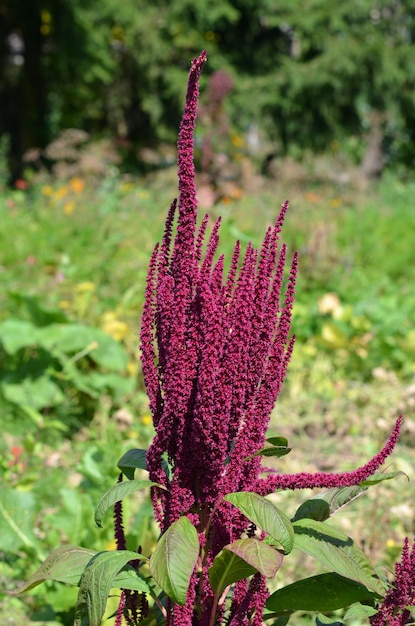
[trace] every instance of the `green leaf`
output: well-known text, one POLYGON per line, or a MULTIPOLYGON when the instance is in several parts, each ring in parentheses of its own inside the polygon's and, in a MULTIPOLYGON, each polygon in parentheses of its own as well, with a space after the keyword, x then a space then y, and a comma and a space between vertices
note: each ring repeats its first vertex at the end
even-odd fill
POLYGON ((343 621, 339 621, 339 620, 331 616, 327 616, 320 613, 316 617, 316 621, 315 619, 316 626, 344 626, 344 625, 343 621))
POLYGON ((165 488, 159 484, 148 480, 130 480, 127 482, 121 482, 109 489, 101 498, 95 510, 94 519, 98 527, 102 527, 102 519, 108 509, 116 503, 139 489, 149 488, 155 486, 162 488, 165 488))
POLYGON ((264 447, 260 449, 254 454, 250 456, 245 459, 246 460, 253 458, 257 456, 274 457, 280 457, 284 456, 290 452, 292 448, 288 448, 288 440, 283 437, 274 436, 266 439, 266 442, 271 444, 272 447, 264 447))
POLYGON ((401 471, 395 471, 397 472, 385 473, 380 472, 374 474, 365 480, 360 483, 361 486, 370 486, 375 485, 386 480, 391 480, 398 476, 405 476, 409 480, 407 475, 401 471))
POLYGON ((121 374, 112 372, 105 373, 100 370, 85 373, 84 379, 89 387, 92 388, 99 394, 107 390, 109 390, 121 398, 131 393, 135 387, 135 382, 133 378, 128 378, 121 374))
POLYGON ((5 351, 10 355, 16 354, 21 348, 31 346, 37 343, 37 329, 32 323, 25 321, 14 319, 8 319, 0 323, 0 340, 3 345, 5 351))
POLYGON ((113 587, 123 589, 134 590, 151 594, 151 588, 145 579, 140 574, 136 569, 128 565, 127 565, 122 569, 121 569, 114 579, 113 582, 113 587))
POLYGON ((94 555, 87 565, 81 577, 78 599, 75 611, 75 626, 100 626, 101 620, 104 613, 108 596, 111 589, 114 585, 114 581, 117 575, 124 566, 130 561, 143 557, 136 553, 129 551, 111 551, 109 552, 101 552, 94 555))
POLYGON ((33 379, 28 378, 24 378, 21 383, 2 383, 2 391, 4 396, 8 401, 21 406, 25 406, 39 410, 48 407, 57 406, 63 402, 65 397, 59 387, 47 376, 41 376, 33 379))
POLYGON ((257 569, 246 562, 243 558, 239 557, 236 553, 224 549, 216 555, 212 565, 209 569, 209 580, 213 590, 216 595, 220 595, 227 586, 257 573, 257 569))
POLYGON ((295 534, 294 547, 312 556, 329 568, 342 576, 356 581, 384 596, 385 587, 377 577, 373 568, 364 554, 354 543, 352 539, 335 528, 325 523, 310 519, 301 519, 293 523, 295 534))
POLYGON ((346 612, 343 618, 344 621, 360 622, 367 623, 369 618, 377 613, 377 609, 372 607, 365 604, 361 604, 359 602, 352 605, 346 612))
POLYGON ((51 553, 37 570, 16 593, 20 594, 29 590, 40 584, 46 580, 52 580, 65 583, 74 586, 78 586, 82 575, 85 568, 93 556, 98 553, 96 551, 74 546, 59 547, 51 553))
POLYGON ((291 448, 283 447, 265 447, 260 449, 254 454, 250 456, 245 458, 246 461, 257 456, 274 457, 281 457, 287 455, 291 450, 291 448))
POLYGON ((141 449, 131 449, 124 454, 121 458, 118 463, 118 467, 124 474, 130 480, 134 478, 134 473, 135 469, 141 469, 146 470, 146 454, 147 450, 141 449))
MULTIPOLYGON (((52 580, 68 584, 74 586, 79 586, 82 575, 85 569, 92 557, 99 553, 95 552, 97 551, 75 546, 65 546, 57 549, 51 553, 38 569, 14 595, 26 592, 40 584, 46 580, 52 580)), ((145 579, 132 567, 127 565, 120 570, 113 581, 113 586, 118 588, 135 590, 150 593, 151 589, 145 579)))
POLYGON ((85 349, 96 340, 94 329, 82 324, 69 323, 71 324, 51 324, 43 328, 38 330, 38 341, 41 346, 48 351, 56 349, 67 354, 74 354, 85 350, 85 349))
POLYGON ((186 596, 190 581, 199 553, 199 543, 196 530, 187 517, 181 517, 173 523, 161 537, 150 560, 150 571, 154 579, 164 592, 177 604, 184 605, 186 601, 186 596))
POLYGON ((292 551, 294 540, 294 532, 290 520, 271 502, 267 499, 257 494, 249 492, 238 492, 225 495, 224 500, 231 503, 241 511, 248 519, 282 545, 286 554, 292 551))
POLYGON ((281 566, 283 559, 283 555, 272 547, 261 541, 255 538, 244 538, 227 545, 224 549, 236 555, 241 558, 258 571, 262 575, 268 578, 273 578, 281 566))
POLYGON ((224 547, 222 551, 216 556, 209 570, 209 577, 210 583, 215 594, 220 595, 227 586, 233 583, 248 577, 258 572, 269 578, 273 578, 282 564, 283 559, 283 555, 268 545, 254 538, 244 538, 236 541, 224 547))
POLYGON ((324 521, 330 517, 330 508, 329 503, 322 499, 313 498, 304 502, 297 510, 293 519, 293 522, 304 518, 313 519, 319 521, 324 521))
POLYGON ((324 500, 328 502, 330 509, 330 515, 332 515, 364 493, 370 486, 375 485, 386 480, 390 480, 401 475, 406 476, 403 472, 399 471, 398 472, 386 473, 377 473, 373 475, 359 485, 348 487, 332 488, 315 496, 312 500, 317 499, 324 500))
POLYGON ((277 612, 288 610, 316 611, 327 612, 346 607, 356 602, 374 602, 378 596, 359 583, 331 572, 300 580, 273 593, 268 599, 266 605, 267 609, 277 612))
POLYGON ((286 438, 278 436, 274 436, 266 439, 267 442, 276 447, 280 447, 287 448, 288 444, 288 440, 286 438))
POLYGON ((98 333, 95 340, 98 342, 98 348, 91 353, 91 358, 100 366, 112 371, 124 371, 128 362, 128 355, 124 346, 102 331, 95 331, 98 333))
POLYGON ((128 361, 128 355, 123 345, 118 342, 101 330, 81 324, 52 324, 44 328, 39 329, 37 334, 40 345, 46 349, 50 350, 56 347, 60 350, 70 354, 81 353, 85 352, 91 359, 99 365, 111 371, 119 371, 124 370, 128 361))
POLYGON ((364 493, 368 488, 357 485, 348 487, 333 488, 314 496, 311 500, 317 499, 326 501, 329 506, 330 517, 332 515, 364 493))

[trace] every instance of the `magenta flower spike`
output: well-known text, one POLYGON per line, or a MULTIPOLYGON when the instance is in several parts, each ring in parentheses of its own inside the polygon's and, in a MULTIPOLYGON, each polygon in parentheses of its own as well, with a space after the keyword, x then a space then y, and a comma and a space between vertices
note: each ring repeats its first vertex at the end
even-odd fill
POLYGON ((412 544, 411 550, 409 547, 409 541, 406 537, 403 547, 401 561, 395 564, 395 581, 393 586, 388 592, 377 614, 370 618, 370 622, 372 626, 403 626, 407 624, 413 623, 413 608, 415 605, 415 540, 412 544))
MULTIPOLYGON (((147 453, 147 465, 151 479, 167 489, 153 489, 154 510, 162 532, 181 516, 186 515, 197 529, 200 541, 206 547, 200 586, 196 573, 191 580, 186 607, 173 606, 166 624, 209 626, 211 622, 213 594, 208 582, 207 570, 216 554, 227 544, 240 538, 241 533, 248 530, 249 522, 221 499, 229 492, 248 491, 266 495, 278 489, 324 488, 358 484, 374 473, 391 453, 398 439, 402 418, 398 418, 389 440, 373 459, 354 472, 285 475, 274 473, 264 476, 260 456, 253 456, 264 445, 270 416, 281 389, 294 344, 290 329, 298 263, 297 254, 293 256, 284 294, 282 289, 287 250, 278 240, 289 202, 284 203, 275 224, 266 231, 261 248, 257 251, 250 244, 243 255, 237 241, 227 274, 222 256, 217 257, 220 219, 214 224, 210 236, 206 237, 208 217, 204 217, 198 227, 193 144, 197 107, 199 79, 207 54, 203 52, 193 61, 189 75, 185 107, 178 138, 179 199, 170 207, 162 241, 155 247, 150 261, 140 339, 142 366, 156 435, 147 453), (202 611, 196 618, 192 611, 197 592, 202 611)), ((228 626, 247 624, 247 615, 261 615, 267 594, 263 579, 258 575, 248 584, 236 583, 228 626)), ((222 618, 218 607, 216 626, 222 618)), ((260 624, 260 617, 255 617, 254 624, 260 624)))

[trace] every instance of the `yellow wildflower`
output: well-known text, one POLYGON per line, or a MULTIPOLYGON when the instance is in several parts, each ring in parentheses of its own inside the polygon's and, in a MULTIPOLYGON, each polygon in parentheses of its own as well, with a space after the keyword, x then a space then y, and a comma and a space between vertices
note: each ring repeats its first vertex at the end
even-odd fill
POLYGON ((91 281, 85 281, 80 283, 75 286, 75 290, 80 293, 83 292, 92 292, 96 290, 96 285, 91 281))
POLYGON ((117 318, 117 313, 110 311, 105 313, 102 317, 103 330, 107 334, 113 337, 115 340, 120 341, 124 339, 127 335, 129 331, 128 325, 124 322, 117 318))
POLYGON ((82 192, 84 188, 84 182, 81 178, 77 177, 75 177, 70 180, 70 186, 73 191, 78 194, 82 192))
POLYGON ((243 137, 237 134, 232 134, 231 141, 234 147, 238 148, 242 148, 243 147, 245 143, 243 137))
POLYGON ((135 377, 137 374, 137 365, 135 361, 129 361, 127 364, 126 370, 128 375, 131 377, 135 377))
POLYGON ((64 205, 63 210, 66 215, 70 215, 74 212, 75 208, 75 203, 70 201, 66 201, 64 205))

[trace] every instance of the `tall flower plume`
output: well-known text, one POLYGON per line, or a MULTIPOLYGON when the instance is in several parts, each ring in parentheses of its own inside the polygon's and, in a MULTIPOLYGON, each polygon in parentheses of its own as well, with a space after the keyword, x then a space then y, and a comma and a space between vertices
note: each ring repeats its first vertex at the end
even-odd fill
MULTIPOLYGON (((259 251, 249 245, 243 255, 237 241, 226 273, 223 255, 218 257, 220 218, 215 223, 207 237, 208 216, 204 217, 198 226, 193 145, 200 75, 207 55, 203 52, 193 61, 189 75, 186 102, 178 138, 179 198, 170 207, 162 240, 154 249, 149 267, 140 338, 143 372, 156 434, 147 454, 147 466, 152 480, 163 485, 167 490, 154 489, 153 500, 156 516, 163 533, 180 515, 188 515, 206 544, 205 572, 217 552, 247 529, 248 523, 242 515, 235 517, 232 507, 221 501, 226 493, 245 490, 265 495, 279 489, 299 489, 309 487, 328 487, 358 484, 374 473, 392 451, 398 438, 401 422, 400 417, 385 447, 368 463, 354 472, 262 476, 261 457, 254 454, 264 445, 270 416, 282 386, 294 344, 290 329, 298 262, 296 253, 292 258, 284 293, 282 289, 287 250, 279 239, 289 202, 283 204, 274 225, 268 228, 259 251)), ((245 623, 247 612, 253 613, 256 596, 259 612, 264 603, 263 583, 256 579, 252 586, 237 585, 229 625, 234 626, 245 623)), ((204 609, 198 623, 208 625, 212 595, 208 582, 200 585, 204 609)), ((167 624, 192 624, 191 604, 177 609, 167 624)), ((197 579, 194 575, 189 597, 194 599, 197 579)))

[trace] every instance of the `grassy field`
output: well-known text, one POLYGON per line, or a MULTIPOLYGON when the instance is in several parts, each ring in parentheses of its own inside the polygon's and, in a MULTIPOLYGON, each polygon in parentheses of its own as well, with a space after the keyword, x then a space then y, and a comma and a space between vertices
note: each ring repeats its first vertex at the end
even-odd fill
MULTIPOLYGON (((0 293, 0 425, 2 436, 0 443, 0 587, 11 591, 29 576, 52 549, 64 543, 83 545, 99 550, 113 547, 110 519, 103 530, 94 528, 93 509, 101 496, 117 479, 116 461, 131 447, 147 447, 153 433, 140 372, 137 337, 148 261, 154 243, 159 239, 168 207, 177 190, 174 168, 145 179, 110 177, 93 183, 77 177, 66 181, 41 180, 25 189, 1 192, 0 267, 3 289, 0 293)), ((224 199, 210 210, 212 218, 222 214, 221 251, 230 252, 236 239, 259 244, 266 226, 272 222, 286 197, 292 201, 283 238, 291 251, 300 252, 300 272, 293 328, 298 340, 285 387, 271 420, 272 432, 287 437, 294 451, 279 460, 280 471, 347 470, 370 459, 386 439, 399 412, 405 415, 404 429, 398 449, 390 461, 390 470, 403 470, 413 483, 402 477, 371 489, 336 519, 382 567, 390 567, 400 550, 404 535, 414 535, 415 359, 415 237, 414 184, 405 185, 389 176, 367 191, 313 182, 299 184, 264 181, 257 192, 224 199)), ((75 590, 49 583, 22 597, 0 596, 0 615, 8 625, 66 626, 72 623, 75 590)), ((150 548, 156 534, 149 522, 149 503, 131 501, 127 512, 129 543, 150 548)), ((282 572, 285 582, 318 570, 314 564, 287 560, 282 572)), ((280 506, 291 516, 307 494, 277 494, 280 506)))

